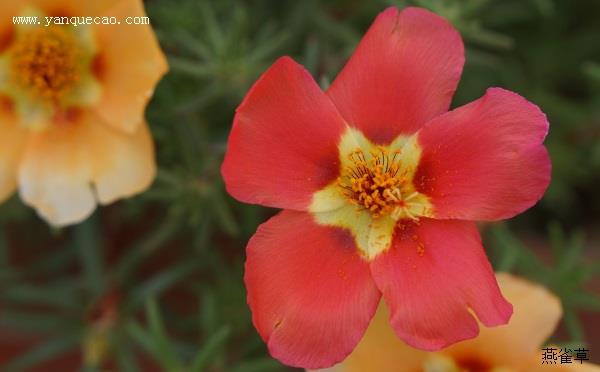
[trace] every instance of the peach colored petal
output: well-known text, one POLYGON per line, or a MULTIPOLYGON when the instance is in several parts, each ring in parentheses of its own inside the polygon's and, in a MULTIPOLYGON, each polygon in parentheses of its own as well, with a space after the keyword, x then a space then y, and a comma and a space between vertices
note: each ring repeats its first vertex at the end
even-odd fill
POLYGON ((92 1, 86 0, 27 0, 28 4, 33 7, 40 9, 45 13, 53 15, 62 15, 82 17, 83 16, 98 16, 102 12, 106 11, 115 6, 120 0, 96 0, 92 1))
POLYGON ((80 123, 76 123, 72 125, 53 126, 42 132, 33 134, 28 142, 19 171, 18 181, 20 195, 24 202, 36 209, 39 215, 51 224, 57 226, 63 226, 79 222, 88 217, 94 210, 96 203, 90 184, 92 176, 92 168, 90 160, 89 144, 86 140, 88 136, 87 126, 80 123))
POLYGON ((407 345, 398 338, 389 324, 389 311, 383 301, 382 301, 363 338, 350 356, 338 367, 337 371, 342 372, 387 371, 393 371, 398 370, 398 366, 402 366, 404 371, 418 371, 427 357, 428 353, 411 347, 407 345))
POLYGON ((20 15, 19 12, 21 5, 18 1, 1 1, 0 4, 0 56, 2 56, 3 52, 9 47, 14 37, 14 32, 15 28, 13 24, 12 17, 20 15))
POLYGON ((20 2, 16 1, 5 1, 0 3, 0 24, 12 24, 11 20, 13 15, 16 15, 17 10, 23 6, 20 2))
POLYGON ((573 372, 600 372, 600 366, 596 364, 588 363, 578 364, 574 364, 567 367, 566 371, 573 372))
MULTIPOLYGON (((381 305, 363 338, 350 356, 342 363, 334 368, 335 372, 374 371, 391 371, 398 370, 398 366, 402 366, 404 371, 418 371, 422 369, 423 363, 436 355, 447 355, 458 361, 463 360, 479 360, 493 366, 509 368, 518 371, 546 371, 541 368, 541 346, 554 330, 562 312, 558 298, 541 286, 507 274, 501 273, 496 275, 500 287, 505 297, 513 304, 514 312, 509 325, 492 328, 481 328, 480 335, 476 338, 456 344, 438 353, 428 353, 410 347, 396 337, 388 321, 387 309, 381 305)), ((595 365, 585 365, 581 367, 573 365, 568 368, 560 366, 542 366, 556 372, 581 371, 600 372, 595 365)))
POLYGON ((8 110, 4 105, 2 97, 0 97, 0 203, 12 195, 16 188, 17 171, 18 165, 27 136, 27 131, 19 127, 15 117, 8 110))
POLYGON ((98 38, 100 54, 98 58, 97 73, 103 87, 103 95, 97 107, 97 111, 108 123, 116 128, 129 132, 134 132, 138 126, 142 124, 145 107, 152 95, 156 84, 166 72, 168 67, 165 57, 161 50, 150 25, 128 25, 125 21, 126 17, 146 16, 141 0, 124 0, 117 6, 111 9, 107 15, 117 17, 122 20, 120 25, 99 25, 94 28, 98 38))
MULTIPOLYGON (((572 360, 572 363, 566 363, 560 364, 560 358, 555 365, 542 364, 542 352, 541 348, 534 357, 530 358, 527 364, 522 367, 522 371, 533 372, 600 372, 600 366, 592 363, 582 363, 572 360)), ((553 345, 554 348, 561 349, 557 346, 553 345)))
POLYGON ((18 1, 2 1, 0 4, 0 35, 5 31, 7 27, 12 27, 12 16, 19 16, 19 10, 23 5, 18 1))
POLYGON ((141 126, 137 131, 130 135, 110 128, 96 114, 86 112, 78 122, 52 126, 47 131, 33 134, 26 148, 19 172, 19 188, 20 194, 25 203, 35 208, 40 216, 53 225, 62 226, 80 222, 92 213, 98 200, 103 204, 108 203, 120 198, 130 196, 147 188, 153 179, 155 171, 153 146, 146 125, 141 126))
POLYGON ((155 178, 156 170, 153 141, 147 125, 144 121, 132 134, 128 135, 108 126, 95 126, 93 136, 96 141, 94 146, 93 179, 98 200, 102 204, 108 204, 118 199, 130 197, 147 189, 155 178))
POLYGON ((476 355, 495 365, 501 365, 515 368, 521 365, 540 350, 541 346, 554 331, 562 315, 562 311, 559 299, 545 288, 541 286, 505 273, 498 273, 496 276, 503 294, 513 305, 513 316, 508 325, 491 328, 482 328, 479 337, 452 346, 443 352, 458 358, 476 355))

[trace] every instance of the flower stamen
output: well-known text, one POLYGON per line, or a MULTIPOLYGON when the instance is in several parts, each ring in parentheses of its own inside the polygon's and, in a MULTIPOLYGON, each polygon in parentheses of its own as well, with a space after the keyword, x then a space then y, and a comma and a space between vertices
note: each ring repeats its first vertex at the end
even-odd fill
POLYGON ((342 176, 338 178, 337 186, 348 201, 362 209, 369 211, 374 218, 387 215, 396 220, 405 217, 415 220, 419 219, 410 210, 410 201, 418 197, 418 192, 409 192, 409 184, 407 174, 411 169, 402 170, 400 150, 390 151, 383 147, 377 147, 377 151, 369 151, 369 161, 362 149, 357 149, 349 153, 348 158, 350 164, 343 169, 342 176))
POLYGON ((10 52, 11 56, 11 77, 15 85, 37 98, 56 104, 75 86, 80 79, 80 54, 75 36, 67 31, 60 28, 55 27, 50 29, 36 29, 28 31, 16 41, 10 52))

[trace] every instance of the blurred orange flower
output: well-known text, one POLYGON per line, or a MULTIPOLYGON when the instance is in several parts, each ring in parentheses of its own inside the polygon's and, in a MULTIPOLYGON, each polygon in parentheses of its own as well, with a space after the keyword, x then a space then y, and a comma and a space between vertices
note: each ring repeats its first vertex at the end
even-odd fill
MULTIPOLYGON (((482 371, 501 372, 561 372, 576 371, 600 372, 600 367, 589 363, 583 363, 573 360, 568 364, 561 364, 560 357, 555 364, 542 364, 542 345, 554 331, 562 315, 562 309, 559 299, 543 287, 505 273, 499 273, 497 279, 503 294, 513 305, 514 313, 508 325, 491 328, 482 327, 478 337, 455 344, 439 352, 431 353, 412 348, 401 341, 389 325, 387 308, 382 303, 378 310, 362 340, 354 351, 345 361, 334 367, 320 372, 394 372, 398 371, 415 372, 478 372, 482 371)), ((557 354, 560 348, 556 346, 557 354)))
POLYGON ((104 204, 139 193, 149 187, 155 176, 154 146, 144 116, 144 110, 157 82, 168 70, 167 62, 149 25, 136 25, 120 22, 128 17, 145 17, 142 0, 107 0, 91 1, 69 0, 26 0, 22 1, 1 1, 0 6, 0 201, 4 201, 18 188, 22 201, 36 209, 39 215, 53 225, 62 226, 80 222, 92 213, 97 203, 104 204), (47 23, 48 17, 104 17, 122 23, 118 24, 64 25, 47 23), (15 24, 13 16, 37 16, 40 24, 15 24))

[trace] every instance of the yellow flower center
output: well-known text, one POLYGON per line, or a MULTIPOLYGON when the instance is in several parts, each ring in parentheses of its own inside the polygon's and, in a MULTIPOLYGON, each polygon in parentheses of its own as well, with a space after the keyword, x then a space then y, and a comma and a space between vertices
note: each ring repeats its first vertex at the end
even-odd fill
MULTIPOLYGON (((309 209, 319 225, 334 226, 348 230, 354 238, 359 252, 365 259, 370 260, 390 248, 395 229, 403 229, 408 221, 417 221, 421 218, 433 217, 433 208, 427 196, 417 190, 413 181, 421 157, 421 149, 416 136, 399 136, 387 146, 373 143, 358 130, 349 127, 342 136, 338 145, 340 170, 338 178, 314 194, 309 209)), ((420 257, 425 255, 425 247, 418 243, 417 251, 420 257)))
POLYGON ((409 191, 410 185, 409 168, 401 169, 401 151, 397 149, 391 152, 380 146, 376 151, 369 152, 370 160, 366 157, 362 149, 356 149, 347 156, 350 162, 345 168, 337 183, 340 190, 350 203, 357 205, 369 211, 375 219, 385 215, 390 215, 395 221, 404 215, 412 219, 418 219, 410 211, 407 203, 419 193, 409 191))
POLYGON ((76 86, 80 79, 80 61, 81 57, 75 36, 59 27, 41 28, 26 31, 15 43, 11 52, 11 77, 15 85, 34 96, 53 103, 57 103, 76 86))

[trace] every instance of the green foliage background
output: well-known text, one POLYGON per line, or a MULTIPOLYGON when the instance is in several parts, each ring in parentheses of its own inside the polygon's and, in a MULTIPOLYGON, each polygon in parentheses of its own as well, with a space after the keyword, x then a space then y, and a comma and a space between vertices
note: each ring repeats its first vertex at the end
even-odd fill
POLYGON ((46 361, 60 359, 65 363, 60 370, 99 370, 101 366, 121 371, 275 371, 287 369, 271 359, 252 326, 242 281, 245 244, 260 223, 275 211, 233 201, 224 190, 219 171, 235 109, 253 82, 280 55, 290 55, 306 67, 325 88, 344 64, 375 15, 389 5, 426 7, 449 19, 460 31, 466 43, 467 61, 453 107, 480 97, 488 86, 501 86, 519 93, 541 106, 552 124, 547 143, 553 162, 553 181, 543 200, 534 208, 508 222, 481 226, 489 254, 497 270, 511 271, 545 284, 560 296, 565 310, 563 330, 552 340, 561 344, 586 345, 600 356, 600 343, 590 346, 590 339, 598 343, 600 300, 599 224, 600 142, 600 2, 591 0, 417 0, 413 1, 369 0, 334 1, 250 0, 246 1, 148 0, 145 6, 172 68, 158 87, 146 113, 157 145, 158 177, 151 190, 137 197, 99 210, 86 222, 70 229, 52 230, 15 197, 0 207, 0 340, 26 344, 0 367, 1 371, 48 370, 46 361), (78 351, 87 349, 87 357, 82 359, 78 351))

